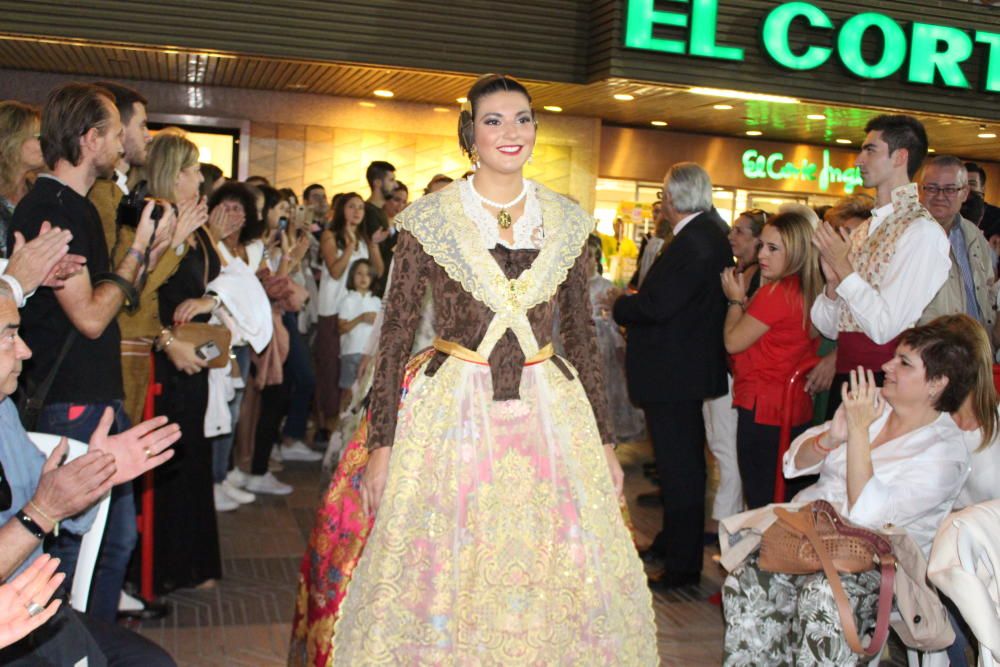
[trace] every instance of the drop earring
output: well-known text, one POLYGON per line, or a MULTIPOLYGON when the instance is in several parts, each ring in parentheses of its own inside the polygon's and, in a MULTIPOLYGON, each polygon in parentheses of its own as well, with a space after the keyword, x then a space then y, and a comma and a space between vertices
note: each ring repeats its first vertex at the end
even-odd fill
POLYGON ((480 166, 480 157, 477 148, 474 146, 472 146, 469 156, 472 164, 477 170, 480 166))

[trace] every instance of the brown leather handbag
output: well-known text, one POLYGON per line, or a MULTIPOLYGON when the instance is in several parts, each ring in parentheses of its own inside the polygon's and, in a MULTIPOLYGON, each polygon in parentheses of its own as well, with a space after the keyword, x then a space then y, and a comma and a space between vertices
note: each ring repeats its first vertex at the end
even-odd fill
POLYGON ((888 635, 890 615, 892 607, 896 561, 889 540, 876 532, 848 522, 827 501, 817 500, 794 512, 777 506, 773 509, 778 520, 763 533, 757 565, 764 571, 796 575, 824 572, 831 587, 846 640, 852 651, 859 655, 872 657, 880 652, 888 635), (861 645, 852 608, 842 585, 838 572, 859 573, 871 570, 880 567, 881 579, 875 632, 866 650, 861 645))
POLYGON ((224 326, 198 322, 189 322, 172 327, 173 336, 178 340, 193 344, 196 352, 200 357, 208 361, 207 368, 222 368, 228 365, 230 361, 231 332, 224 326))

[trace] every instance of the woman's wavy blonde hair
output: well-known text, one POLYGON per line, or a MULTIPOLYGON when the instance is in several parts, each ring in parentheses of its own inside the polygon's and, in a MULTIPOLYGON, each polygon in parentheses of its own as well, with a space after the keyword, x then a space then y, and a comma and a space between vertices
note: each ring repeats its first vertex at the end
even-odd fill
POLYGON ((9 193, 17 188, 16 181, 22 174, 21 150, 25 142, 39 133, 40 127, 40 113, 37 108, 17 101, 2 101, 0 105, 0 193, 9 193))
POLYGON ((157 133, 150 144, 145 169, 149 193, 153 197, 161 198, 176 203, 176 184, 179 173, 183 170, 199 164, 199 148, 187 138, 183 130, 176 128, 165 128, 157 133))
POLYGON ((809 316, 813 302, 824 287, 819 260, 819 255, 812 242, 814 228, 811 222, 806 216, 796 212, 784 212, 768 218, 765 227, 772 227, 777 230, 785 247, 786 263, 781 278, 791 275, 799 275, 803 301, 804 325, 807 329, 810 321, 809 316))

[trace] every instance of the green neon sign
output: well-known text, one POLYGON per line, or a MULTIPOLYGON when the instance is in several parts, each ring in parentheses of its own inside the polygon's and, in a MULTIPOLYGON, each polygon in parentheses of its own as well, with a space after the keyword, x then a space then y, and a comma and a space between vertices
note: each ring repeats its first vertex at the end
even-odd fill
POLYGON ((905 61, 907 52, 907 40, 903 29, 892 19, 885 15, 873 12, 866 12, 852 17, 845 22, 838 35, 837 48, 839 57, 848 70, 861 78, 878 79, 885 78, 895 73, 905 61), (874 64, 868 63, 862 55, 862 45, 865 33, 871 28, 881 33, 884 46, 880 59, 874 64))
POLYGON ((768 155, 762 154, 757 149, 749 149, 742 154, 743 175, 749 179, 762 179, 814 182, 821 191, 827 191, 833 183, 843 184, 844 191, 849 194, 863 183, 859 167, 841 169, 830 164, 830 150, 824 150, 822 166, 803 158, 800 162, 786 161, 782 152, 775 152, 768 155))
MULTIPOLYGON (((626 26, 625 43, 628 47, 727 60, 741 61, 745 59, 743 49, 716 45, 718 0, 690 0, 690 12, 655 10, 653 0, 629 0, 626 26), (679 28, 690 28, 687 40, 670 39, 653 36, 653 28, 658 25, 679 28)), ((670 0, 679 4, 689 4, 687 0, 670 0)))
MULTIPOLYGON (((900 74, 907 83, 931 85, 939 82, 947 87, 967 89, 971 86, 962 66, 971 59, 977 47, 983 59, 983 89, 987 92, 1000 92, 1000 33, 981 31, 972 32, 958 28, 914 21, 909 33, 900 22, 880 12, 865 12, 849 17, 838 28, 824 10, 809 2, 797 0, 780 4, 766 14, 762 26, 762 47, 767 56, 784 68, 801 71, 812 70, 827 64, 834 56, 850 72, 860 78, 876 80, 900 74), (878 35, 881 49, 872 54, 863 54, 862 47, 867 35, 878 35), (807 46, 793 51, 792 43, 802 43, 804 37, 807 46)), ((625 47, 739 62, 747 59, 743 48, 718 44, 719 3, 737 0, 668 0, 675 9, 656 9, 657 0, 626 0, 625 47)))
POLYGON ((799 18, 804 18, 810 27, 832 29, 834 24, 825 13, 815 6, 805 2, 791 2, 780 6, 768 14, 763 25, 763 38, 771 56, 780 64, 790 69, 803 70, 813 69, 825 63, 832 53, 832 48, 809 45, 803 54, 794 54, 789 44, 789 32, 793 21, 799 18))

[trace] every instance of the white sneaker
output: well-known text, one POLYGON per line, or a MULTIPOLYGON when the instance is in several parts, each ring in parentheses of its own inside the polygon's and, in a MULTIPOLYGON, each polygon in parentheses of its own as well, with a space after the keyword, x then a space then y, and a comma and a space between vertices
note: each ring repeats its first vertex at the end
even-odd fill
POLYGON ((272 473, 269 472, 263 475, 251 475, 246 486, 246 490, 256 493, 260 493, 276 495, 287 495, 291 493, 294 488, 290 485, 283 483, 276 479, 272 473))
POLYGON ((283 445, 280 448, 282 461, 295 461, 314 462, 323 459, 323 454, 314 450, 300 440, 296 440, 290 445, 283 445))
POLYGON ((218 512, 224 512, 233 511, 239 507, 239 503, 226 494, 221 484, 213 484, 213 493, 215 509, 218 512))
POLYGON ((235 467, 228 472, 225 482, 234 487, 240 489, 244 488, 248 482, 249 476, 238 468, 235 467))
POLYGON ((280 443, 276 443, 272 448, 270 454, 270 460, 280 463, 284 461, 282 450, 280 443))
POLYGON ((142 611, 145 607, 144 603, 140 600, 130 595, 123 590, 120 593, 120 598, 118 606, 118 611, 142 611))
POLYGON ((221 483, 222 490, 232 499, 241 504, 248 504, 256 500, 256 496, 253 494, 243 490, 233 484, 227 479, 221 483))

